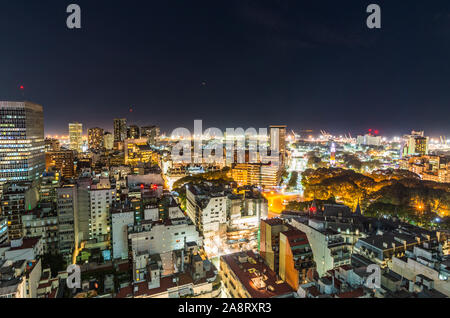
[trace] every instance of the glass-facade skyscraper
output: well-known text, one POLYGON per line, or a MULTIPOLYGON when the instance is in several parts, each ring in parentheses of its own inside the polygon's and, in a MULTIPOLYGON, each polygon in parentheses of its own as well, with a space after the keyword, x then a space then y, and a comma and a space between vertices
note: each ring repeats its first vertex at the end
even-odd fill
POLYGON ((27 181, 32 181, 40 178, 45 169, 44 120, 42 106, 29 102, 20 102, 0 101, 0 185, 6 182, 27 181))

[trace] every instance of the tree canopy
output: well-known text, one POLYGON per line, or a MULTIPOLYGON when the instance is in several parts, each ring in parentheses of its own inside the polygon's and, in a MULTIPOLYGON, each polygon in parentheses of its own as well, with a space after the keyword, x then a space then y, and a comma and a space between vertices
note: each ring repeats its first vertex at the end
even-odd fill
POLYGON ((423 214, 427 211, 441 216, 445 216, 449 215, 450 205, 450 184, 445 184, 428 181, 423 181, 415 174, 406 170, 378 170, 366 175, 350 170, 338 168, 320 168, 316 170, 308 169, 303 174, 302 183, 304 190, 304 194, 307 199, 315 199, 326 200, 334 196, 339 201, 351 207, 355 207, 359 200, 362 206, 367 207, 377 203, 386 207, 390 205, 400 207, 402 211, 415 211, 414 213, 418 215, 423 214))

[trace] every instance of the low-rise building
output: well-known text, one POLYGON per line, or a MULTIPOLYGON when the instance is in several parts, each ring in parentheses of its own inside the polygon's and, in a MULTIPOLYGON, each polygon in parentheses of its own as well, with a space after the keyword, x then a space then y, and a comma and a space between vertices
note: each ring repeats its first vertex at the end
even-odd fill
POLYGON ((395 257, 400 257, 404 256, 406 251, 411 249, 420 242, 420 238, 403 233, 393 232, 391 233, 385 233, 378 235, 372 235, 366 238, 362 238, 357 241, 354 247, 354 253, 362 256, 379 265, 383 268, 385 268, 395 255, 395 257))
POLYGON ((37 298, 37 290, 42 270, 42 264, 40 259, 34 260, 29 260, 21 259, 19 260, 8 260, 4 261, 0 260, 0 298, 37 298))
POLYGON ((295 291, 285 282, 279 279, 276 273, 269 268, 261 257, 251 251, 247 251, 226 255, 220 256, 220 272, 224 287, 229 296, 233 298, 286 298, 295 297, 295 291))
POLYGON ((432 290, 434 289, 450 298, 450 259, 447 255, 443 255, 440 250, 439 245, 432 242, 422 242, 424 243, 415 245, 412 250, 408 250, 402 255, 393 256, 391 265, 390 267, 392 271, 404 278, 413 282, 413 290, 418 291, 425 289, 432 290))
POLYGON ((40 237, 20 238, 22 239, 12 240, 8 243, 6 245, 0 246, 0 259, 10 260, 14 262, 20 260, 35 260, 44 255, 44 238, 40 237))
POLYGON ((350 265, 343 265, 328 271, 325 275, 310 282, 300 285, 297 292, 300 298, 373 298, 375 295, 375 291, 366 287, 367 279, 369 274, 366 267, 356 268, 350 265))
POLYGON ((166 253, 175 250, 183 248, 186 242, 194 242, 199 245, 202 245, 202 239, 197 231, 195 226, 190 220, 185 217, 177 219, 167 219, 163 221, 142 221, 141 224, 128 226, 128 231, 129 247, 130 251, 137 253, 148 253, 149 255, 166 253))
POLYGON ((208 260, 204 260, 199 256, 197 243, 191 242, 187 242, 182 249, 172 251, 160 254, 137 253, 133 253, 133 283, 121 288, 115 297, 118 298, 215 298, 220 296, 221 289, 220 278, 214 265, 208 260))

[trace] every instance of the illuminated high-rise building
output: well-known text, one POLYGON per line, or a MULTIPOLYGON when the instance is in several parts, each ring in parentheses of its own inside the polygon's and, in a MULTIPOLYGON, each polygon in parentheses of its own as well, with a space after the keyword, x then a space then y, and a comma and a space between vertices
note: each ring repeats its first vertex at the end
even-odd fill
POLYGON ((45 163, 47 172, 58 171, 60 175, 66 178, 73 178, 75 174, 74 163, 74 154, 72 150, 67 150, 63 149, 58 151, 50 151, 45 154, 45 163))
POLYGON ((124 149, 125 160, 125 164, 134 165, 141 163, 146 163, 158 160, 157 159, 157 153, 152 151, 152 150, 148 144, 146 139, 126 139, 124 149))
POLYGON ((141 138, 147 138, 150 145, 155 146, 157 146, 159 141, 160 133, 160 128, 157 126, 147 126, 145 127, 141 127, 141 138))
POLYGON ((107 150, 112 150, 114 146, 114 135, 109 132, 105 132, 104 135, 104 148, 107 150))
POLYGON ((45 141, 45 151, 59 151, 61 147, 60 142, 58 139, 50 138, 46 138, 45 141))
POLYGON ((72 184, 56 189, 57 193, 57 207, 58 229, 58 245, 59 253, 63 256, 66 261, 71 261, 73 252, 76 247, 76 242, 78 242, 78 224, 79 218, 77 218, 78 212, 77 186, 72 184))
POLYGON ((128 139, 139 139, 140 137, 140 131, 139 127, 135 125, 132 125, 127 128, 127 135, 128 139))
POLYGON ((243 163, 239 164, 233 164, 231 171, 231 176, 236 183, 240 186, 248 186, 246 185, 260 186, 266 188, 272 188, 278 186, 281 179, 280 170, 278 165, 267 163, 268 164, 258 163, 243 163))
POLYGON ((101 128, 96 127, 88 130, 88 141, 89 149, 94 150, 101 150, 104 146, 104 130, 101 128))
POLYGON ((124 118, 120 118, 122 119, 114 119, 114 142, 123 142, 127 137, 127 120, 124 118))
POLYGON ((336 163, 336 146, 334 142, 331 144, 330 151, 330 165, 331 167, 335 167, 336 163))
POLYGON ((44 144, 44 129, 43 110, 42 106, 28 102, 18 102, 0 101, 0 184, 10 181, 32 181, 41 177, 45 167, 44 144))
POLYGON ((81 123, 69 123, 69 133, 70 147, 69 145, 70 150, 76 151, 78 152, 82 152, 82 147, 83 143, 82 138, 82 132, 83 128, 81 123))
POLYGON ((404 156, 411 155, 421 155, 423 156, 428 154, 428 150, 429 138, 424 136, 424 132, 423 131, 415 132, 417 131, 412 131, 411 135, 408 135, 404 136, 404 141, 403 154, 404 156))
POLYGON ((286 152, 286 125, 271 125, 270 128, 270 147, 271 151, 275 151, 278 150, 281 160, 281 165, 282 167, 285 162, 286 152))

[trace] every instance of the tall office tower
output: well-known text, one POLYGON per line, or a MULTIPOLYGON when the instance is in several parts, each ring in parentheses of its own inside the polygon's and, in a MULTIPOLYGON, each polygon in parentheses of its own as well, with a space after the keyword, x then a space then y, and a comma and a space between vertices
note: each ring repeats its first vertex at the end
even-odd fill
POLYGON ((122 119, 114 119, 114 142, 123 142, 127 137, 127 120, 124 118, 120 118, 122 119))
POLYGON ((39 196, 37 187, 35 182, 25 181, 20 182, 9 182, 4 185, 1 203, 2 209, 2 214, 8 218, 8 236, 9 240, 15 240, 23 237, 23 231, 21 218, 24 213, 35 208, 37 204, 39 196))
POLYGON ((286 150, 286 127, 288 126, 282 125, 271 125, 270 128, 270 149, 273 150, 278 150, 280 155, 281 161, 281 166, 283 166, 285 162, 286 150))
POLYGON ((147 138, 150 145, 157 146, 159 141, 160 133, 160 128, 157 126, 148 126, 144 127, 141 127, 141 138, 147 138))
POLYGON ((82 138, 82 133, 83 127, 82 129, 82 124, 78 123, 69 123, 69 129, 70 147, 69 145, 70 150, 76 151, 80 153, 81 151, 82 153, 82 143, 83 145, 82 138))
POLYGON ((88 141, 89 149, 99 151, 97 150, 101 150, 104 146, 104 130, 101 128, 96 127, 88 130, 88 141))
POLYGON ((44 144, 44 133, 43 110, 42 106, 28 102, 16 102, 0 101, 0 184, 10 181, 31 181, 40 178, 45 169, 44 144))
POLYGON ((127 138, 132 139, 139 139, 140 137, 140 131, 139 127, 135 125, 132 125, 127 128, 127 138))

